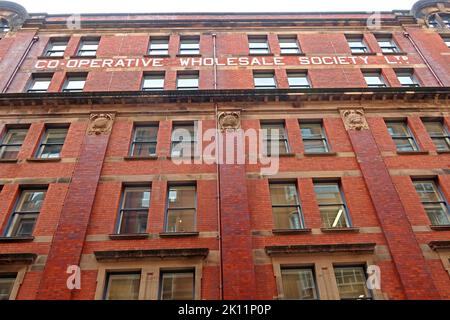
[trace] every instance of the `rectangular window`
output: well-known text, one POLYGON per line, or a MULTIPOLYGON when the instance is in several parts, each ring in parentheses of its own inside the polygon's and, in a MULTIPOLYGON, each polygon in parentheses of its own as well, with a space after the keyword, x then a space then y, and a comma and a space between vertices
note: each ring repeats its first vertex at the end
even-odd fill
POLYGON ((10 298, 17 275, 18 274, 0 274, 0 301, 3 300, 9 300, 10 298))
POLYGON ((288 71, 287 74, 288 78, 289 88, 311 88, 311 86, 310 81, 309 81, 307 72, 288 71))
POLYGON ((400 51, 394 40, 393 41, 392 36, 388 36, 380 35, 381 36, 377 36, 377 40, 378 44, 380 47, 382 52, 385 53, 399 53, 400 51))
POLYGON ((96 57, 97 52, 99 45, 100 40, 101 39, 98 38, 94 39, 83 39, 81 40, 77 54, 77 56, 88 57, 96 57))
POLYGON ((196 232, 196 185, 173 185, 168 187, 168 200, 166 222, 166 232, 196 232))
POLYGON ((326 153, 330 151, 328 144, 326 135, 323 126, 322 122, 300 122, 301 133, 302 135, 302 139, 304 146, 305 153, 326 153))
POLYGON ((334 269, 336 281, 340 297, 343 300, 367 300, 372 298, 371 294, 366 285, 366 281, 367 281, 364 267, 358 267, 347 266, 343 267, 335 267, 334 269))
POLYGON ((193 300, 195 296, 195 276, 193 271, 161 271, 160 288, 160 300, 193 300))
POLYGON ((182 55, 196 55, 200 54, 200 37, 196 36, 194 37, 181 37, 180 40, 180 47, 179 54, 182 55))
POLYGON ((433 141, 438 151, 450 151, 450 133, 448 129, 444 125, 442 121, 434 121, 428 120, 423 122, 426 129, 430 137, 433 141))
POLYGON ((69 75, 66 80, 63 87, 62 91, 65 92, 82 92, 84 88, 87 76, 88 75, 69 75))
POLYGON ((131 148, 130 155, 134 157, 156 156, 157 138, 159 127, 158 125, 139 125, 134 128, 133 141, 132 139, 131 148))
POLYGON ((413 71, 407 70, 397 70, 396 73, 398 79, 402 86, 403 87, 419 87, 420 85, 415 76, 414 75, 413 71))
POLYGON ((255 89, 276 89, 277 87, 274 72, 255 72, 253 73, 254 79, 254 83, 255 89))
POLYGON ((127 273, 121 272, 108 272, 106 279, 106 285, 104 299, 107 300, 138 300, 139 296, 139 292, 140 286, 141 276, 140 272, 131 272, 127 273))
POLYGON ((149 50, 148 54, 154 56, 164 56, 169 55, 169 37, 150 37, 150 41, 149 50))
POLYGON ((66 39, 63 39, 59 40, 51 40, 46 49, 45 56, 48 57, 63 57, 66 50, 68 44, 68 40, 66 39))
POLYGON ((199 72, 192 72, 187 73, 183 72, 179 72, 177 75, 177 90, 195 90, 199 89, 199 72))
POLYGON ((417 151, 419 150, 415 140, 407 124, 403 121, 389 121, 385 123, 387 124, 388 131, 397 147, 397 151, 401 151, 405 152, 412 151, 417 151))
POLYGON ((0 159, 9 160, 17 159, 19 153, 28 131, 28 129, 22 128, 8 128, 5 133, 0 146, 0 159))
POLYGON ((319 298, 313 268, 282 268, 281 273, 283 288, 284 295, 284 299, 291 300, 316 300, 319 298))
POLYGON ((267 36, 250 36, 248 37, 249 47, 249 53, 252 54, 269 54, 270 50, 268 41, 267 36))
POLYGON ((282 54, 297 54, 301 53, 301 52, 298 41, 296 36, 278 36, 281 53, 282 54))
POLYGON ((118 234, 146 234, 148 213, 150 205, 150 187, 126 187, 123 192, 122 201, 118 224, 118 234))
POLYGON ((289 153, 289 146, 284 122, 282 123, 261 123, 261 127, 263 135, 263 155, 274 156, 289 153))
POLYGON ((275 229, 284 230, 291 230, 304 229, 304 225, 302 215, 298 193, 295 183, 270 183, 269 185, 271 197, 272 207, 275 229))
POLYGON ((314 188, 319 206, 322 222, 324 228, 344 228, 351 227, 351 223, 346 205, 343 199, 343 196, 341 192, 339 183, 335 182, 314 182, 314 188))
POLYGON ((387 87, 387 86, 383 77, 381 74, 381 72, 363 72, 363 75, 365 79, 366 83, 369 88, 380 88, 387 87))
POLYGON ((443 36, 443 40, 448 48, 450 48, 450 35, 449 37, 443 36))
POLYGON ((151 91, 164 90, 165 74, 163 73, 145 73, 143 79, 142 90, 145 91, 151 91))
POLYGON ((414 181, 414 185, 432 225, 450 225, 450 215, 449 208, 448 204, 434 181, 431 180, 427 181, 422 181, 414 181))
POLYGON ((347 41, 352 53, 361 54, 370 52, 363 38, 363 36, 347 36, 347 41))
POLYGON ((60 154, 65 141, 66 136, 69 128, 47 128, 41 142, 36 155, 36 158, 45 159, 60 158, 60 154))
POLYGON ((53 75, 33 75, 28 87, 27 92, 32 93, 43 93, 47 92, 51 82, 52 78, 53 75))
POLYGON ((194 156, 196 150, 197 140, 196 123, 179 123, 173 125, 172 132, 172 138, 171 156, 174 157, 184 157, 182 156, 190 157, 194 156))
POLYGON ((6 234, 7 237, 19 237, 32 236, 33 231, 39 214, 46 195, 46 190, 23 190, 20 195, 19 199, 11 216, 10 222, 6 234))

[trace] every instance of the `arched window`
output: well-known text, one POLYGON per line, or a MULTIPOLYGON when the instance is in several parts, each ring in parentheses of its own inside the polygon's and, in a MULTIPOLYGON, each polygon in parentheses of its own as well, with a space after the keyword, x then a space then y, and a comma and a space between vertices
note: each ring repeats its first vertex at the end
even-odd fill
POLYGON ((8 21, 5 19, 0 19, 0 32, 6 32, 10 31, 10 29, 8 21))
POLYGON ((428 23, 429 27, 434 28, 450 28, 450 14, 444 13, 435 13, 435 14, 429 16, 428 23))

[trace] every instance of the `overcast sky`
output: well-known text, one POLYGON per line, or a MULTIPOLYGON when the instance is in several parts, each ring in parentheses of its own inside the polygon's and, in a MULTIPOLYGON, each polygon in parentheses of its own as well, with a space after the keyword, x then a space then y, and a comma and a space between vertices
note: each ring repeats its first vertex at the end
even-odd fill
POLYGON ((314 0, 225 0, 107 0, 11 0, 22 5, 31 13, 113 13, 120 12, 125 13, 144 12, 148 13, 157 12, 276 12, 288 12, 293 11, 297 12, 316 11, 389 11, 397 9, 404 10, 409 10, 417 0, 340 0, 336 1, 314 0))

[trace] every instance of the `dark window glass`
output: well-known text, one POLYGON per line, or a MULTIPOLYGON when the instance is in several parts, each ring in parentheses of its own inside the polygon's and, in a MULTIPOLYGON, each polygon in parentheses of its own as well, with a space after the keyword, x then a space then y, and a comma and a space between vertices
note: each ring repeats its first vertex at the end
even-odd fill
POLYGON ((270 183, 270 191, 275 228, 280 230, 287 229, 303 229, 304 225, 301 210, 297 189, 295 184, 291 183, 270 183))
POLYGON ((47 128, 37 153, 36 158, 45 159, 55 158, 59 158, 62 148, 63 147, 68 130, 67 128, 47 128))
POLYGON ((301 122, 300 125, 303 143, 304 145, 305 153, 325 153, 329 152, 329 148, 326 135, 323 126, 321 122, 310 122, 312 123, 304 122, 306 123, 301 122))
POLYGON ((443 196, 434 181, 415 181, 414 185, 432 225, 450 225, 449 207, 443 196))
POLYGON ((194 300, 195 282, 194 284, 195 278, 193 271, 179 271, 177 272, 162 272, 161 276, 160 287, 160 300, 194 300))
POLYGON ((200 54, 200 38, 198 37, 181 37, 180 40, 180 49, 179 54, 182 55, 195 55, 200 54))
POLYGON ((346 204, 344 202, 339 183, 335 182, 314 182, 314 188, 319 206, 322 222, 324 228, 342 228, 351 227, 351 224, 346 204))
POLYGON ((296 36, 279 36, 279 42, 281 53, 282 54, 296 54, 301 53, 297 38, 296 36))
POLYGON ((45 56, 50 57, 63 57, 66 49, 67 48, 68 40, 52 40, 49 44, 46 50, 45 56))
POLYGON ((268 41, 267 36, 249 36, 248 38, 249 46, 249 50, 250 54, 269 54, 270 50, 268 41))
POLYGON ((151 37, 150 40, 149 51, 149 55, 168 55, 169 53, 169 37, 151 37))
POLYGON ((398 151, 417 151, 418 147, 413 136, 412 135, 406 123, 402 121, 398 121, 392 122, 391 121, 386 123, 388 131, 396 145, 398 151))
POLYGON ((12 128, 7 130, 0 146, 0 159, 17 159, 18 154, 24 141, 28 131, 28 129, 14 129, 12 128))
POLYGON ((276 82, 275 80, 275 76, 273 72, 254 72, 254 85, 256 89, 273 89, 277 88, 276 82))
POLYGON ((134 127, 134 131, 133 138, 131 146, 131 153, 130 151, 131 156, 139 157, 144 156, 155 156, 156 154, 157 139, 158 129, 158 125, 142 125, 134 127))
POLYGON ((139 296, 140 282, 141 276, 139 272, 131 273, 111 272, 107 274, 105 294, 105 300, 138 300, 139 296))
POLYGON ((12 290, 17 276, 16 274, 0 274, 0 300, 9 300, 11 295, 12 290))
POLYGON ((289 146, 286 132, 284 123, 262 123, 261 127, 263 135, 263 155, 274 156, 289 153, 289 146))
POLYGON ((162 73, 155 73, 153 74, 145 74, 143 80, 142 90, 145 91, 151 91, 164 90, 165 75, 162 73))
POLYGON ((146 232, 147 224, 148 212, 150 204, 150 188, 146 187, 128 187, 124 189, 122 201, 118 226, 119 224, 118 234, 142 234, 146 232))
POLYGON ((90 40, 86 39, 87 40, 81 40, 81 41, 77 54, 78 56, 89 57, 94 57, 96 56, 99 45, 100 39, 94 39, 90 40))
POLYGON ((434 143, 438 151, 450 151, 450 133, 441 121, 424 121, 424 124, 427 131, 434 143))
POLYGON ((168 200, 166 222, 166 232, 196 232, 196 187, 193 185, 173 185, 168 188, 168 200))
POLYGON ((172 140, 171 157, 191 157, 195 156, 196 152, 197 140, 197 136, 195 123, 189 123, 185 124, 174 124, 172 131, 172 140))
POLYGON ((316 300, 319 298, 318 295, 314 272, 312 268, 282 268, 281 271, 282 281, 283 285, 284 299, 293 300, 316 300))

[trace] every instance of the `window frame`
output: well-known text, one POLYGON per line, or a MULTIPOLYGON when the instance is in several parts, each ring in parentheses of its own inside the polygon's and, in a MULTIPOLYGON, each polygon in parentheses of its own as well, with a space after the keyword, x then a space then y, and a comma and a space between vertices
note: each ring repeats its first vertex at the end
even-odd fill
POLYGON ((132 270, 128 271, 122 270, 118 271, 112 270, 114 271, 106 271, 105 274, 105 283, 103 296, 102 300, 109 301, 116 301, 114 300, 107 299, 107 297, 110 287, 110 276, 113 275, 139 275, 139 282, 138 299, 136 300, 139 300, 140 293, 143 279, 142 278, 142 270, 136 270, 132 271, 132 270))
POLYGON ((366 284, 367 282, 367 265, 351 264, 333 264, 333 272, 335 276, 335 279, 340 299, 341 300, 351 301, 358 300, 374 300, 374 294, 372 290, 368 288, 366 284), (364 287, 367 291, 367 297, 365 298, 340 298, 341 294, 339 290, 339 286, 336 275, 336 269, 349 269, 351 268, 356 269, 354 268, 362 269, 365 281, 364 283, 364 287))
POLYGON ((160 91, 164 90, 165 86, 165 72, 146 72, 143 74, 142 81, 141 90, 144 91, 160 91), (151 79, 162 80, 162 87, 145 87, 145 83, 147 79, 151 79))
MULTIPOLYGON (((25 141, 29 131, 29 126, 6 126, 6 127, 2 135, 0 146, 0 160, 9 160, 3 157, 5 150, 9 147, 18 147, 17 155, 20 153, 22 147, 24 142, 25 141), (21 131, 25 132, 24 139, 21 144, 13 143, 5 143, 5 139, 10 135, 10 133, 14 131, 21 131)), ((16 158, 10 160, 17 160, 17 156, 15 157, 16 158)))
POLYGON ((174 122, 172 123, 171 134, 171 142, 170 155, 171 157, 182 158, 185 156, 182 154, 178 156, 173 154, 174 147, 175 145, 180 143, 185 144, 189 143, 191 148, 191 152, 195 152, 189 156, 194 157, 196 153, 198 145, 198 133, 199 135, 198 128, 198 122, 196 121, 190 121, 188 122, 174 122), (188 126, 193 128, 193 136, 189 137, 192 139, 190 141, 176 140, 174 140, 174 135, 173 135, 177 128, 178 127, 188 127, 188 126))
POLYGON ((149 212, 151 205, 151 201, 152 189, 150 185, 145 185, 142 184, 138 185, 124 185, 122 189, 121 196, 119 211, 116 223, 115 232, 116 235, 140 235, 147 234, 149 212), (135 212, 139 211, 140 212, 146 212, 146 226, 144 232, 136 233, 128 233, 122 232, 122 223, 124 219, 124 215, 125 215, 127 211, 135 212), (127 192, 134 191, 140 191, 138 190, 145 191, 149 191, 149 204, 148 208, 124 208, 125 204, 127 192))
POLYGON ((392 34, 387 35, 383 34, 378 34, 380 35, 375 35, 377 42, 377 43, 380 48, 382 53, 385 54, 396 54, 401 53, 401 51, 397 43, 394 39, 392 35, 392 34), (381 42, 387 42, 391 44, 389 46, 381 45, 381 42))
POLYGON ((66 125, 65 124, 63 125, 46 125, 38 146, 36 150, 34 158, 37 159, 56 159, 61 158, 61 153, 63 148, 69 132, 70 124, 66 125), (64 129, 66 130, 66 134, 63 143, 49 143, 45 142, 48 138, 48 131, 52 130, 56 130, 54 129, 64 129), (60 145, 61 147, 59 151, 59 155, 58 157, 50 158, 42 158, 42 153, 46 145, 60 145))
POLYGON ((80 41, 77 51, 77 57, 94 58, 98 55, 97 54, 99 47, 101 39, 101 37, 93 37, 91 38, 82 38, 80 41), (89 49, 84 49, 82 48, 86 45, 95 45, 98 47, 94 50, 89 49), (93 52, 93 54, 85 54, 85 52, 93 52))
POLYGON ((270 55, 271 51, 268 36, 266 35, 248 35, 247 37, 248 45, 249 55, 270 55), (264 48, 260 47, 254 47, 255 42, 256 43, 264 43, 265 47, 264 48), (257 40, 262 40, 261 42, 255 41, 257 40))
POLYGON ((178 71, 177 73, 176 84, 176 90, 199 90, 200 88, 200 73, 199 71, 193 72, 189 72, 181 71, 183 72, 178 71), (186 79, 196 80, 197 84, 196 86, 180 86, 180 81, 186 76, 185 80, 186 79))
POLYGON ((445 152, 450 151, 450 131, 447 127, 443 120, 444 119, 435 119, 437 120, 431 119, 422 119, 422 121, 430 139, 431 139, 438 152, 445 152), (436 135, 432 135, 427 129, 426 123, 437 123, 441 126, 443 134, 443 135, 438 136, 436 135), (445 143, 447 145, 447 149, 446 150, 442 150, 438 149, 436 144, 433 139, 442 139, 445 143))
POLYGON ((386 126, 388 130, 388 134, 389 134, 396 147, 396 151, 399 152, 416 152, 420 151, 420 149, 415 137, 410 129, 409 125, 407 120, 385 120, 386 126), (407 130, 405 130, 407 135, 405 136, 393 136, 389 131, 389 124, 401 124, 407 130), (412 148, 412 150, 399 150, 399 148, 396 142, 396 140, 408 140, 409 144, 412 148))
POLYGON ((32 188, 27 188, 21 189, 15 201, 13 209, 9 215, 8 222, 3 232, 3 236, 10 239, 26 237, 32 237, 36 227, 37 222, 42 210, 42 207, 45 203, 46 198, 48 190, 48 187, 39 187, 37 186, 32 188), (24 200, 24 195, 27 193, 44 193, 44 197, 39 211, 19 211, 19 208, 22 204, 24 200), (17 217, 24 216, 34 216, 34 224, 30 235, 17 235, 17 225, 19 220, 16 220, 16 215, 17 217))
POLYGON ((387 88, 388 86, 386 80, 381 71, 375 70, 362 70, 363 76, 365 80, 366 84, 368 88, 387 88), (378 79, 380 83, 374 84, 368 84, 370 83, 366 80, 370 77, 371 78, 378 78, 378 79))
POLYGON ((184 35, 180 36, 178 55, 183 56, 196 56, 201 54, 201 39, 200 35, 184 35), (195 48, 182 48, 187 44, 195 45, 195 48), (188 43, 182 43, 184 42, 188 42, 188 43), (191 41, 193 43, 189 43, 191 41))
POLYGON ((269 181, 269 194, 272 198, 271 189, 271 185, 291 185, 295 187, 297 204, 293 205, 288 204, 286 205, 273 204, 272 199, 271 202, 273 224, 275 228, 274 230, 306 230, 307 228, 305 223, 304 218, 301 202, 299 188, 297 183, 293 181, 269 181), (299 224, 299 228, 281 229, 276 227, 275 221, 274 208, 296 208, 298 219, 299 224))
POLYGON ((325 129, 324 125, 323 120, 299 120, 300 131, 302 139, 305 154, 314 154, 321 153, 319 154, 325 153, 323 154, 329 153, 331 152, 331 148, 328 139, 325 129), (309 125, 307 124, 314 125, 319 125, 321 129, 321 138, 312 138, 310 137, 306 138, 303 134, 301 130, 302 130, 302 124, 309 125), (321 152, 307 152, 306 150, 306 146, 305 141, 322 141, 325 151, 321 152))
POLYGON ((62 90, 63 93, 72 93, 83 92, 86 84, 88 74, 67 74, 66 78, 63 85, 62 90), (68 89, 68 85, 69 86, 71 82, 83 82, 83 88, 81 89, 68 89))
POLYGON ((197 223, 198 207, 198 187, 196 182, 182 182, 178 183, 168 183, 167 187, 166 204, 164 223, 164 233, 174 234, 183 233, 196 233, 198 227, 197 223), (169 211, 182 211, 184 210, 193 210, 194 212, 193 223, 192 230, 186 231, 171 231, 169 224, 169 211), (170 208, 170 194, 171 188, 175 187, 194 187, 194 197, 193 201, 194 203, 194 207, 182 207, 170 208))
POLYGON ((48 43, 45 49, 44 54, 43 56, 47 58, 62 58, 64 57, 67 50, 68 44, 70 39, 66 38, 51 38, 48 43), (55 48, 57 46, 65 46, 64 50, 53 50, 54 46, 55 48), (59 54, 57 55, 51 55, 55 53, 59 54))
POLYGON ((5 34, 9 32, 10 30, 11 32, 11 28, 9 23, 7 19, 1 18, 0 19, 0 33, 5 33, 5 34))
MULTIPOLYGON (((158 300, 166 300, 167 302, 167 299, 162 299, 163 293, 163 287, 164 283, 163 282, 165 273, 166 274, 192 274, 193 277, 192 282, 192 295, 193 299, 191 300, 195 300, 196 290, 196 273, 195 269, 167 269, 161 268, 159 273, 158 292, 158 300)), ((173 299, 169 299, 169 301, 178 301, 173 299)))
POLYGON ((152 157, 157 156, 158 135, 159 133, 159 123, 135 123, 133 127, 132 136, 131 142, 130 143, 129 156, 138 158, 141 157, 152 157), (136 136, 137 130, 140 128, 156 128, 156 135, 154 140, 136 141, 136 136), (155 153, 143 156, 139 155, 139 156, 134 155, 134 152, 137 144, 138 145, 140 144, 145 144, 143 145, 150 144, 154 145, 155 149, 155 153))
POLYGON ((273 140, 271 136, 272 135, 267 135, 268 132, 266 128, 263 127, 267 126, 278 126, 282 127, 283 131, 283 137, 279 136, 277 140, 278 140, 279 144, 279 146, 284 145, 286 152, 282 153, 281 152, 277 155, 285 155, 290 153, 290 147, 288 134, 285 121, 261 121, 260 124, 261 129, 263 133, 264 133, 262 137, 263 147, 262 154, 269 157, 273 155, 273 153, 268 151, 269 142, 271 143, 273 140))
POLYGON ((47 93, 50 87, 53 78, 53 74, 47 74, 49 73, 42 74, 36 73, 32 75, 26 88, 26 92, 29 93, 47 93), (37 82, 48 82, 48 86, 45 90, 41 89, 33 89, 33 88, 37 82))
POLYGON ((170 36, 150 36, 149 42, 149 46, 147 52, 148 55, 157 57, 160 56, 169 56, 169 52, 170 46, 169 48, 170 42, 170 36), (165 41, 163 45, 167 44, 167 49, 152 49, 152 41, 157 41, 155 42, 161 41, 165 41))
POLYGON ((352 54, 362 54, 362 55, 366 54, 371 53, 370 49, 367 44, 367 43, 364 38, 364 35, 345 35, 347 42, 348 45, 352 54), (358 41, 361 45, 360 46, 352 45, 352 43, 357 43, 358 41))
POLYGON ((298 39, 297 35, 278 35, 278 39, 280 50, 280 54, 283 55, 298 55, 302 53, 298 39), (295 43, 296 47, 283 47, 282 43, 295 43), (296 50, 296 52, 283 52, 283 48, 285 50, 296 50), (286 40, 290 40, 293 42, 282 42, 286 40))
POLYGON ((260 71, 262 70, 255 71, 254 69, 253 74, 254 89, 259 90, 270 90, 277 89, 278 87, 276 76, 274 71, 260 71), (257 85, 256 80, 257 78, 264 79, 272 79, 274 84, 269 86, 265 86, 257 85), (270 75, 270 77, 263 77, 263 75, 270 75))
POLYGON ((317 282, 317 276, 315 270, 314 265, 310 266, 311 265, 302 265, 298 266, 292 265, 280 265, 280 268, 281 282, 283 286, 283 300, 292 300, 297 301, 295 300, 310 301, 315 301, 320 300, 320 293, 319 288, 317 282), (315 298, 313 299, 290 299, 286 298, 284 287, 283 275, 283 271, 285 271, 286 270, 307 270, 311 272, 314 285, 314 290, 315 298))
POLYGON ((417 179, 411 179, 416 192, 420 199, 421 204, 432 226, 450 226, 450 206, 443 192, 439 183, 436 179, 428 179, 421 178, 417 179), (446 210, 446 214, 448 223, 446 224, 433 224, 429 215, 426 208, 426 204, 438 204, 443 206, 446 210), (419 193, 416 188, 416 183, 431 183, 433 187, 434 192, 439 200, 440 201, 422 201, 419 193))
POLYGON ((318 179, 313 181, 314 192, 319 209, 319 213, 322 207, 328 207, 339 206, 343 208, 344 217, 345 217, 346 226, 340 227, 326 226, 321 213, 320 212, 320 216, 321 220, 323 229, 349 229, 354 227, 346 200, 346 198, 342 186, 342 182, 339 180, 318 179), (317 193, 315 189, 316 185, 333 185, 334 183, 338 188, 341 203, 334 203, 320 204, 317 193))
POLYGON ((288 84, 290 89, 295 89, 312 88, 311 82, 308 73, 308 71, 302 71, 288 70, 287 72, 287 76, 288 84), (290 80, 290 79, 294 78, 303 78, 306 80, 307 84, 305 85, 291 85, 290 80), (292 76, 294 75, 302 75, 300 76, 292 76))
POLYGON ((415 74, 414 70, 410 70, 408 69, 404 70, 400 69, 396 69, 395 72, 396 76, 402 87, 407 87, 411 88, 420 87, 420 84, 415 74), (406 84, 401 82, 400 78, 407 78, 405 77, 409 77, 412 83, 410 84, 406 84))

